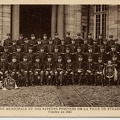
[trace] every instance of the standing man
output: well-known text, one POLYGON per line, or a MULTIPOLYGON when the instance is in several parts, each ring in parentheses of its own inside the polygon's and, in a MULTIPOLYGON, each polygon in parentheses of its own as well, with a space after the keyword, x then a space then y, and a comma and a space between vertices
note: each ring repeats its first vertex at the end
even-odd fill
POLYGON ((58 33, 55 33, 55 39, 53 39, 53 44, 57 46, 61 44, 61 40, 59 38, 58 33))
POLYGON ((35 34, 32 34, 29 42, 31 46, 34 46, 36 43, 36 39, 35 34))
POLYGON ((88 46, 89 46, 93 45, 93 41, 92 34, 90 33, 88 33, 88 37, 87 40, 88 46))
POLYGON ((24 39, 23 34, 20 34, 19 36, 19 40, 17 40, 17 44, 18 46, 22 46, 24 43, 24 39))
POLYGON ((10 33, 7 33, 7 39, 4 40, 3 46, 9 47, 12 43, 12 41, 10 33))
POLYGON ((77 32, 76 43, 77 46, 81 46, 83 44, 83 40, 81 35, 82 34, 78 33, 77 32))
POLYGON ((66 36, 64 39, 66 44, 67 45, 71 44, 71 40, 72 40, 70 37, 70 32, 68 32, 67 31, 66 36))

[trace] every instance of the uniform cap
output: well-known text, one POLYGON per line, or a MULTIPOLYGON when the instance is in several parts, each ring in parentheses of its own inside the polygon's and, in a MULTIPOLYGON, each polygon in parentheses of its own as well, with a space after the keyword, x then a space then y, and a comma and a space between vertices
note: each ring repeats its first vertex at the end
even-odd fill
POLYGON ((62 56, 60 55, 59 54, 58 59, 62 59, 62 56))
POLYGON ((47 34, 43 34, 43 36, 47 36, 47 34))
POLYGON ((66 50, 70 50, 70 47, 68 46, 66 46, 66 50))
POLYGON ((18 50, 20 48, 21 50, 21 47, 19 46, 17 46, 18 50))
POLYGON ((91 35, 91 33, 88 33, 88 35, 91 35))
POLYGON ((118 38, 115 38, 114 41, 118 41, 118 38))
POLYGON ((47 55, 48 58, 52 58, 52 55, 50 54, 47 55))
POLYGON ((80 45, 79 47, 78 45, 77 49, 81 49, 80 45))
POLYGON ((28 49, 33 49, 30 45, 28 49))
POLYGON ((109 35, 109 38, 113 38, 113 35, 109 35))
POLYGON ((40 49, 45 49, 44 46, 41 46, 40 49))
POLYGON ((111 48, 115 48, 115 45, 111 45, 111 48))
POLYGON ((81 34, 79 33, 77 33, 77 36, 81 36, 81 34))
POLYGON ((12 40, 13 43, 18 42, 16 40, 12 40))
POLYGON ((55 33, 55 36, 59 34, 57 33, 55 33))
POLYGON ((7 33, 7 36, 10 36, 10 33, 7 33))
POLYGON ((22 57, 27 59, 28 57, 25 55, 22 57))
POLYGON ((41 38, 38 38, 37 41, 41 41, 41 38))
POLYGON ((20 34, 18 35, 23 37, 23 34, 20 34))
POLYGON ((104 46, 100 46, 100 49, 104 49, 104 46))
POLYGON ((24 39, 25 41, 28 40, 28 37, 25 37, 24 39))
POLYGON ((70 32, 66 32, 67 35, 70 35, 70 32))
POLYGON ((79 54, 81 55, 78 55, 79 58, 83 58, 83 55, 79 54))
POLYGON ((55 49, 59 49, 57 45, 53 48, 55 49))
POLYGON ((31 34, 31 37, 35 37, 35 34, 31 34))
POLYGON ((40 59, 40 57, 38 56, 36 56, 35 59, 40 59))
POLYGON ((17 59, 17 57, 16 56, 12 56, 12 59, 17 59))
POLYGON ((103 41, 107 41, 107 39, 103 39, 103 41))
POLYGON ((99 55, 98 60, 102 60, 102 57, 100 56, 99 55))
POLYGON ((6 46, 4 46, 4 49, 8 49, 8 47, 6 46))
POLYGON ((92 49, 92 46, 89 46, 88 49, 92 49))
POLYGON ((89 54, 88 59, 92 59, 94 58, 90 55, 89 54))

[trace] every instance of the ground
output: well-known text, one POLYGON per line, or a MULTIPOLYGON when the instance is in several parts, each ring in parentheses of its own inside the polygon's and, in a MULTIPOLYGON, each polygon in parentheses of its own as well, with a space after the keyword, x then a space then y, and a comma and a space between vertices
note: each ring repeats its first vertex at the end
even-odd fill
POLYGON ((120 107, 120 88, 119 88, 116 86, 109 87, 107 86, 103 87, 99 86, 36 86, 32 87, 32 86, 30 87, 21 87, 20 89, 14 90, 10 90, 4 91, 0 90, 0 106, 7 106, 16 107, 14 106, 23 107, 31 107, 29 106, 38 107, 61 107, 65 106, 66 107, 87 107, 91 106, 98 107, 120 107))

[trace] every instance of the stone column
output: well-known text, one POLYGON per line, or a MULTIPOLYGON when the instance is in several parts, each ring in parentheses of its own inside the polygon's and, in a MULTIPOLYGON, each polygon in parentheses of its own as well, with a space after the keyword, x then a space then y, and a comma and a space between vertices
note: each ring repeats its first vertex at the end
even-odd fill
POLYGON ((56 28, 57 20, 56 22, 57 18, 56 20, 57 14, 57 7, 58 6, 54 5, 53 4, 52 9, 51 22, 51 37, 53 40, 54 37, 54 33, 56 32, 56 28))
POLYGON ((58 15, 57 22, 58 20, 57 25, 57 29, 59 36, 60 39, 63 39, 64 33, 64 5, 59 5, 58 8, 58 15))
POLYGON ((17 39, 15 40, 19 39, 19 23, 20 25, 19 20, 19 5, 13 5, 12 8, 12 39, 17 39))

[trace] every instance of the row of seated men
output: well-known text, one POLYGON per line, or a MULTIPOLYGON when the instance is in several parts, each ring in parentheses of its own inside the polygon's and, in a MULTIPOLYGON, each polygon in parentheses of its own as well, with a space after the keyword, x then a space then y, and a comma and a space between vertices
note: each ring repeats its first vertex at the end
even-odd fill
POLYGON ((38 80, 40 85, 41 84, 73 84, 77 83, 82 84, 102 84, 102 85, 106 84, 106 77, 105 73, 107 72, 109 77, 113 76, 117 78, 112 79, 117 82, 118 85, 119 83, 119 78, 118 80, 120 66, 119 62, 120 58, 119 56, 120 50, 120 46, 118 43, 118 39, 113 40, 113 36, 109 36, 110 39, 108 40, 102 38, 102 35, 99 35, 99 37, 97 40, 93 40, 91 34, 88 34, 88 38, 86 39, 81 39, 81 38, 80 34, 77 34, 77 38, 75 39, 71 39, 70 37, 70 33, 66 33, 66 37, 62 40, 60 40, 57 33, 55 33, 55 38, 54 40, 48 39, 46 34, 43 35, 43 39, 38 38, 37 40, 34 35, 35 34, 31 35, 31 39, 25 38, 23 40, 23 35, 20 35, 20 39, 16 41, 17 40, 11 40, 10 35, 11 34, 7 34, 8 37, 4 42, 3 46, 0 47, 1 57, 0 68, 2 77, 5 77, 5 72, 7 71, 8 72, 15 77, 17 77, 18 83, 21 85, 29 85, 38 84, 38 80), (63 66, 64 67, 59 70, 57 70, 57 66, 58 64, 58 69, 63 66), (109 73, 109 69, 111 69, 110 75, 109 73), (70 82, 68 78, 72 78, 70 82), (98 78, 100 82, 96 82, 98 78), (60 66, 59 65, 59 61, 61 61, 60 66), (103 62, 99 64, 99 61, 103 62), (106 68, 105 70, 106 66, 108 66, 107 69, 106 68), (49 61, 49 59, 53 59, 49 61), (15 63, 14 65, 14 61, 16 61, 15 63), (38 67, 37 65, 33 64, 38 64, 38 67), (99 68, 99 71, 97 71, 98 69, 99 68), (82 62, 81 60, 82 57, 82 62), (83 65, 84 67, 81 66, 83 65))

